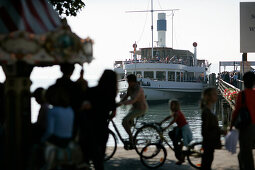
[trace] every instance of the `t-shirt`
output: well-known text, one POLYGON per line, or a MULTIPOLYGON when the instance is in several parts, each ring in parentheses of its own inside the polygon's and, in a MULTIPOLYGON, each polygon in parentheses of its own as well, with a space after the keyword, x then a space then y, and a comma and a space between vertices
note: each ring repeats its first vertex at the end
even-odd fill
POLYGON ((43 140, 47 140, 49 137, 53 135, 60 138, 71 138, 72 136, 73 127, 74 119, 74 113, 72 108, 70 107, 65 107, 67 108, 61 107, 56 106, 50 109, 49 108, 48 115, 46 132, 43 138, 43 140))
POLYGON ((178 127, 181 128, 187 124, 188 124, 185 117, 181 111, 178 111, 174 114, 177 114, 177 117, 176 122, 178 127))
MULTIPOLYGON (((255 99, 254 101, 255 97, 255 89, 246 89, 244 90, 245 94, 245 103, 249 111, 251 117, 252 123, 253 124, 255 124, 255 99)), ((233 111, 232 119, 235 120, 236 116, 237 117, 242 106, 242 95, 241 91, 238 95, 236 102, 235 109, 234 113, 233 111)))

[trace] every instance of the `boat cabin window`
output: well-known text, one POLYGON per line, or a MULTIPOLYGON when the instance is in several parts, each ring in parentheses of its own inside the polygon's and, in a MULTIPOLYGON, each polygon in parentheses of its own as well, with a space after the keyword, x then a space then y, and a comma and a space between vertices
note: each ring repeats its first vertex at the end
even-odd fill
POLYGON ((121 73, 117 75, 117 77, 120 81, 121 80, 125 78, 125 74, 123 73, 121 73))
POLYGON ((165 81, 166 79, 166 72, 164 71, 157 71, 156 74, 156 79, 160 81, 165 81))
POLYGON ((136 71, 136 75, 142 75, 142 72, 140 71, 136 71))
POLYGON ((169 70, 168 75, 168 81, 175 81, 175 72, 170 72, 169 70))
POLYGON ((153 71, 144 71, 144 78, 148 78, 153 79, 154 78, 154 74, 153 71))
POLYGON ((188 72, 187 75, 187 81, 191 81, 190 82, 194 81, 194 72, 188 72))
POLYGON ((140 71, 136 71, 137 78, 141 78, 142 76, 142 72, 140 71))
POLYGON ((131 72, 127 72, 127 75, 134 74, 131 72))
POLYGON ((185 73, 181 72, 181 80, 183 83, 184 79, 184 74, 185 73))
POLYGON ((179 82, 180 82, 180 72, 176 72, 176 81, 179 82))

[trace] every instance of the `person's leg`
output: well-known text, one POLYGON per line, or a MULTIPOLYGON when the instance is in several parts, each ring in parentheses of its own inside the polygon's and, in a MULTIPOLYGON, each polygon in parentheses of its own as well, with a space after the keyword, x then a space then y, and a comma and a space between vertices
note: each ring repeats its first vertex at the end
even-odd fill
POLYGON ((175 155, 176 159, 179 161, 178 164, 180 161, 180 165, 183 161, 184 163, 184 160, 182 152, 182 147, 183 147, 181 143, 180 144, 181 140, 181 136, 180 132, 177 127, 175 128, 171 131, 169 132, 169 136, 171 139, 173 143, 175 155))
POLYGON ((125 116, 122 122, 122 124, 129 137, 129 141, 132 141, 133 140, 132 131, 131 133, 131 128, 133 120, 132 119, 132 115, 131 117, 132 113, 130 112, 129 111, 128 115, 125 116))
POLYGON ((96 170, 104 170, 104 157, 103 148, 102 146, 98 146, 99 145, 101 144, 98 143, 97 147, 96 146, 93 153, 93 157, 92 159, 95 169, 96 170))
POLYGON ((255 129, 255 125, 251 125, 245 129, 240 131, 239 135, 239 139, 240 151, 238 155, 239 164, 240 170, 254 170, 254 163, 252 150, 254 139, 253 141, 254 137, 255 129))
POLYGON ((138 117, 143 115, 145 113, 142 111, 131 109, 124 119, 123 120, 122 124, 124 128, 128 134, 129 136, 129 141, 132 142, 133 140, 132 132, 131 131, 131 127, 134 126, 134 119, 138 117))
POLYGON ((211 170, 212 163, 214 158, 214 149, 209 147, 204 147, 204 152, 202 156, 202 162, 201 169, 204 170, 211 170))

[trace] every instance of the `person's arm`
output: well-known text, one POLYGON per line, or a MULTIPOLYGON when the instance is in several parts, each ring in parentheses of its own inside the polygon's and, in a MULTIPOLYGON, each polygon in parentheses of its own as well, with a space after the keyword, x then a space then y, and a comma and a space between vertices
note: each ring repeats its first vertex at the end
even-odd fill
POLYGON ((127 105, 134 104, 139 98, 141 94, 142 96, 142 90, 143 89, 139 88, 139 91, 135 94, 133 99, 127 100, 123 102, 122 103, 122 104, 127 105))
POLYGON ((162 124, 166 121, 170 119, 172 116, 173 115, 171 115, 167 117, 160 122, 158 123, 162 124))
POLYGON ((236 100, 235 110, 233 111, 232 116, 230 129, 231 131, 234 124, 234 120, 235 121, 238 115, 240 108, 241 110, 242 104, 242 93, 241 91, 238 95, 237 99, 236 100))
POLYGON ((178 117, 178 115, 176 111, 173 115, 174 116, 170 116, 173 117, 173 120, 169 123, 170 124, 162 129, 165 130, 171 126, 175 123, 178 117))
POLYGON ((121 106, 122 103, 128 99, 129 95, 130 91, 129 93, 130 89, 128 87, 127 92, 124 97, 123 97, 119 103, 121 106))

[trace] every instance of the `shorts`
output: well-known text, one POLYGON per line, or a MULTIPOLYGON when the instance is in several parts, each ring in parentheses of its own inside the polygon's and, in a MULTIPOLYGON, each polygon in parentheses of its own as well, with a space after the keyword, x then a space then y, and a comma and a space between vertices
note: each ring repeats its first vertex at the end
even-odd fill
POLYGON ((123 122, 127 122, 129 126, 134 126, 134 119, 142 116, 146 113, 146 110, 143 111, 139 110, 131 109, 128 114, 124 117, 123 122))

